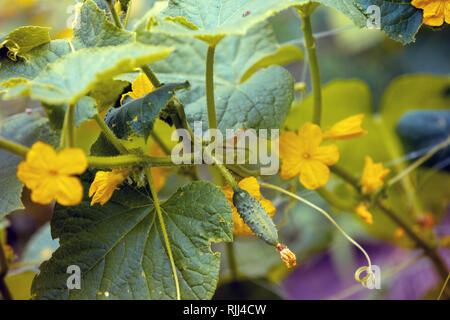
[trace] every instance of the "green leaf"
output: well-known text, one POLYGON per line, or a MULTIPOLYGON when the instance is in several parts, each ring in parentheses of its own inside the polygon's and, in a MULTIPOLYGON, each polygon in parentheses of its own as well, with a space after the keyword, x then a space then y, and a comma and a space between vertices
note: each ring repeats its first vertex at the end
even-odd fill
MULTIPOLYGON (((36 113, 30 114, 19 114, 0 121, 0 137, 28 146, 31 146, 35 141, 40 140, 55 145, 58 143, 57 137, 49 128, 47 119, 42 117, 36 113)), ((23 160, 19 157, 2 150, 0 150, 0 218, 13 211, 24 208, 21 199, 21 195, 23 187, 23 183, 17 179, 16 173, 18 163, 23 160)))
POLYGON ((80 48, 101 47, 125 44, 133 42, 135 39, 135 33, 121 29, 120 29, 107 19, 105 12, 98 7, 92 0, 86 0, 80 10, 74 29, 73 42, 75 48, 80 48))
POLYGON ((99 113, 109 109, 110 107, 114 106, 116 102, 121 96, 123 91, 129 84, 127 81, 115 80, 110 79, 110 80, 105 81, 99 85, 95 86, 93 90, 90 91, 89 95, 96 100, 96 106, 99 113))
POLYGON ((430 75, 407 75, 398 77, 391 82, 384 93, 381 104, 380 112, 384 122, 389 131, 395 133, 395 128, 402 115, 409 111, 418 109, 425 110, 448 110, 450 105, 450 78, 446 76, 430 75))
POLYGON ((158 14, 158 18, 154 17, 151 18, 151 31, 166 34, 173 36, 186 36, 195 37, 204 41, 211 46, 217 45, 225 36, 232 35, 243 35, 252 27, 268 18, 276 13, 285 9, 291 6, 295 3, 305 3, 309 1, 305 0, 297 0, 299 1, 286 0, 282 1, 278 0, 218 0, 214 1, 208 0, 170 0, 165 8, 163 6, 154 8, 152 12, 154 15, 158 14))
MULTIPOLYGON (((88 96, 85 96, 78 100, 74 109, 74 123, 75 127, 78 127, 85 122, 93 118, 97 112, 96 103, 94 99, 88 96)), ((43 107, 46 112, 50 122, 50 126, 51 126, 53 130, 60 130, 63 126, 64 119, 67 106, 57 106, 43 105, 43 107)))
POLYGON ((182 89, 189 89, 189 82, 185 82, 183 83, 173 83, 165 84, 156 90, 149 93, 143 97, 129 102, 118 108, 114 108, 110 109, 105 118, 105 121, 118 138, 125 139, 134 132, 134 133, 147 139, 153 129, 154 124, 161 110, 163 110, 172 100, 176 91, 182 89))
POLYGON ((18 56, 23 58, 27 58, 26 53, 34 48, 51 41, 49 34, 50 28, 45 27, 33 26, 24 26, 16 29, 10 33, 4 38, 0 44, 0 48, 5 47, 9 50, 7 55, 11 60, 16 61, 18 56))
POLYGON ((19 92, 5 96, 10 98, 15 96, 28 95, 37 100, 50 105, 73 104, 77 102, 81 97, 87 94, 105 81, 110 80, 119 74, 132 71, 136 68, 166 57, 173 49, 165 47, 150 46, 134 43, 114 47, 92 48, 85 48, 66 55, 52 63, 33 80, 29 84, 27 88, 19 92))
POLYGON ((370 14, 366 13, 368 6, 377 5, 380 9, 380 14, 381 30, 387 34, 391 38, 404 44, 414 41, 415 36, 422 23, 422 11, 411 5, 410 0, 319 0, 317 1, 334 8, 342 12, 354 21, 353 22, 360 27, 366 27, 370 14))
MULTIPOLYGON (((254 27, 244 36, 231 36, 224 39, 216 48, 214 69, 215 97, 218 125, 220 130, 231 129, 252 128, 256 129, 271 128, 279 128, 284 122, 293 99, 293 78, 284 68, 272 64, 292 62, 303 58, 303 53, 299 48, 289 45, 280 45, 277 41, 272 25, 268 21, 254 27), (259 69, 267 66, 271 66, 266 69, 259 69)), ((179 82, 187 79, 191 85, 191 90, 177 95, 185 106, 188 119, 192 126, 194 121, 202 120, 206 131, 207 125, 205 82, 205 70, 207 46, 201 41, 187 37, 181 38, 163 36, 145 31, 145 24, 137 24, 138 41, 153 44, 159 43, 165 45, 174 46, 178 49, 163 61, 152 64, 152 69, 162 82, 179 82)))
MULTIPOLYGON (((357 138, 333 142, 338 145, 340 156, 338 165, 345 168, 357 178, 361 176, 365 161, 365 155, 370 156, 376 162, 380 162, 392 172, 386 179, 392 178, 395 173, 407 166, 407 161, 404 157, 403 150, 395 131, 395 125, 402 113, 414 107, 423 108, 427 106, 438 109, 447 107, 445 93, 448 87, 448 81, 440 77, 418 75, 414 76, 397 77, 388 87, 382 99, 381 116, 373 116, 372 98, 368 87, 364 82, 357 80, 335 80, 322 87, 323 107, 322 128, 327 129, 335 123, 349 116, 361 113, 366 114, 361 125, 369 133, 357 138)), ((449 182, 449 175, 442 173, 436 174, 435 170, 420 169, 414 171, 411 175, 413 196, 419 199, 425 212, 431 212, 438 221, 445 211, 445 202, 441 200, 448 198, 448 188, 443 187, 449 182)), ((388 189, 387 194, 390 206, 402 220, 412 227, 416 223, 414 215, 411 210, 411 199, 403 188, 402 183, 397 183, 388 189)), ((373 235, 383 240, 398 244, 399 240, 394 237, 394 233, 398 226, 379 209, 370 208, 374 221, 373 225, 368 225, 354 214, 354 218, 358 221, 373 235)), ((308 96, 302 103, 293 107, 287 121, 287 129, 296 131, 304 122, 311 121, 313 109, 312 97, 308 96)), ((350 203, 356 196, 355 192, 339 179, 333 175, 327 187, 333 190, 341 199, 350 203)), ((404 245, 412 245, 405 241, 404 245)))
POLYGON ((55 40, 35 48, 28 52, 28 60, 20 58, 15 62, 5 57, 0 57, 0 91, 3 91, 7 88, 2 83, 12 79, 20 78, 30 80, 34 79, 49 63, 53 62, 62 56, 72 51, 67 40, 55 40))
MULTIPOLYGON (((79 206, 68 208, 56 206, 52 222, 52 236, 60 238, 60 246, 55 252, 50 260, 41 265, 39 274, 33 283, 32 292, 38 299, 176 299, 175 285, 171 266, 163 239, 161 226, 151 200, 144 191, 123 185, 104 206, 97 205, 90 207, 87 197, 79 206), (66 282, 68 275, 65 271, 69 265, 78 265, 81 269, 81 290, 67 290, 66 282)), ((162 204, 163 216, 177 271, 182 299, 208 299, 212 297, 218 281, 220 258, 220 254, 211 252, 210 241, 232 241, 233 235, 232 211, 229 204, 223 193, 218 187, 206 182, 194 182, 180 188, 172 197, 162 204)), ((89 187, 85 184, 85 191, 89 187)))

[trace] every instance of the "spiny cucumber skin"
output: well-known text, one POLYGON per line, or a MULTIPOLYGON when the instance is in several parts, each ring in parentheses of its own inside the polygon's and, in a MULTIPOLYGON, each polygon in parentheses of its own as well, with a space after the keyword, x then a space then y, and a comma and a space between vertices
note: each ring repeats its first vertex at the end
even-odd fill
POLYGON ((275 246, 278 242, 278 234, 275 225, 270 217, 258 201, 251 196, 248 192, 242 189, 236 190, 233 195, 233 202, 239 214, 244 221, 255 234, 257 236, 269 244, 275 246))

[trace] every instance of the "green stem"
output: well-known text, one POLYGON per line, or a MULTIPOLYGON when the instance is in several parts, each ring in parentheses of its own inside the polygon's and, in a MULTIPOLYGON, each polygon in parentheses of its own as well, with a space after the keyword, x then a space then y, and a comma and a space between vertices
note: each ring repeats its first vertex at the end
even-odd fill
MULTIPOLYGON (((379 115, 375 119, 375 123, 377 126, 378 132, 381 138, 384 143, 384 146, 389 155, 394 159, 400 158, 402 155, 402 147, 398 137, 394 135, 391 131, 389 131, 379 115)), ((412 209, 414 216, 419 215, 423 213, 423 209, 418 197, 415 196, 415 188, 409 176, 404 175, 400 180, 400 184, 408 199, 412 205, 412 209)), ((393 172, 397 173, 401 173, 406 167, 405 163, 397 163, 391 168, 393 172)))
POLYGON ((181 297, 178 277, 176 267, 174 261, 173 256, 164 221, 161 208, 159 202, 157 194, 152 177, 150 167, 147 171, 147 177, 149 184, 150 189, 155 207, 161 227, 166 247, 168 255, 172 268, 175 283, 177 300, 181 300, 181 297))
POLYGON ((126 15, 124 21, 123 25, 125 29, 127 26, 128 22, 131 11, 132 1, 129 1, 126 15))
POLYGON ((61 136, 60 145, 60 149, 64 149, 66 147, 73 148, 74 146, 74 113, 75 105, 73 104, 69 104, 66 110, 61 136))
POLYGON ((98 112, 94 117, 95 120, 105 135, 109 142, 111 142, 118 151, 123 154, 127 154, 128 152, 127 150, 120 141, 110 129, 98 112))
POLYGON ((207 103, 208 121, 210 129, 217 129, 217 123, 215 106, 214 89, 214 61, 215 47, 208 46, 208 49, 206 61, 206 95, 207 103))
MULTIPOLYGON (((141 166, 145 165, 151 167, 165 167, 182 166, 186 166, 186 164, 181 164, 179 165, 172 162, 171 156, 162 156, 160 157, 146 156, 134 154, 129 154, 125 155, 121 155, 112 157, 102 157, 92 156, 88 157, 89 166, 100 169, 107 168, 116 168, 137 166, 141 166)), ((186 159, 193 162, 193 155, 189 154, 185 155, 186 159)))
POLYGON ((429 159, 435 154, 441 150, 447 147, 450 143, 450 138, 449 136, 446 140, 432 148, 428 153, 418 159, 406 168, 400 172, 394 177, 387 182, 387 186, 391 186, 402 179, 407 175, 429 159))
POLYGON ((12 297, 8 288, 4 280, 8 272, 8 265, 6 260, 6 256, 4 252, 4 249, 2 241, 0 239, 0 292, 2 296, 3 300, 12 300, 12 297))
POLYGON ((249 177, 252 176, 260 176, 260 171, 252 171, 247 169, 242 166, 238 165, 229 164, 225 166, 227 167, 227 168, 243 178, 249 177))
POLYGON ((25 158, 29 150, 29 148, 11 141, 1 138, 0 139, 0 148, 18 156, 25 158))
POLYGON ((141 67, 142 70, 146 75, 155 88, 157 88, 161 86, 161 84, 159 80, 155 74, 154 73, 149 66, 145 65, 141 67))
POLYGON ((312 87, 313 93, 313 103, 314 107, 313 122, 314 123, 320 126, 321 121, 322 105, 321 79, 318 60, 316 50, 316 41, 313 35, 311 21, 309 12, 305 14, 299 11, 302 18, 303 23, 302 27, 304 35, 305 45, 308 55, 309 66, 310 70, 312 87))
POLYGON ((186 116, 183 104, 176 99, 174 103, 177 113, 181 121, 182 127, 188 131, 191 137, 191 140, 194 140, 194 135, 190 126, 187 120, 187 116, 186 116))
MULTIPOLYGON (((436 270, 441 278, 445 280, 449 272, 449 271, 445 263, 434 248, 428 244, 416 234, 410 226, 406 223, 392 210, 385 205, 380 199, 376 198, 374 204, 375 206, 379 207, 384 214, 389 218, 397 225, 404 230, 406 234, 416 245, 418 247, 423 250, 424 254, 431 260, 436 270)), ((343 168, 332 166, 331 171, 349 183, 355 188, 358 193, 362 195, 362 192, 358 180, 343 168)), ((446 290, 446 296, 450 298, 450 290, 448 287, 446 290)))
POLYGON ((228 169, 216 158, 213 155, 209 154, 208 156, 210 157, 212 161, 223 177, 226 181, 232 188, 235 192, 236 191, 240 188, 239 187, 235 179, 228 169))
POLYGON ((447 286, 448 283, 450 279, 450 273, 449 273, 446 279, 440 292, 438 298, 437 296, 437 300, 441 300, 440 299, 444 291, 447 286))
POLYGON ((123 29, 123 27, 120 21, 120 19, 117 13, 112 2, 112 0, 106 0, 106 2, 110 10, 113 20, 115 24, 119 29, 123 29))
POLYGON ((355 177, 349 172, 344 168, 339 166, 340 165, 334 165, 330 167, 331 172, 332 172, 343 179, 344 180, 348 183, 352 185, 353 187, 359 191, 360 191, 360 185, 359 180, 355 177))
POLYGON ((264 188, 268 188, 276 190, 289 196, 297 200, 306 204, 314 209, 318 211, 328 219, 338 230, 344 237, 354 245, 363 253, 367 260, 369 269, 370 269, 372 264, 369 256, 365 250, 351 237, 342 229, 339 225, 326 211, 307 200, 278 186, 267 183, 261 182, 260 186, 264 188))
POLYGON ((235 253, 234 247, 234 243, 232 242, 228 242, 230 243, 226 243, 226 247, 228 262, 229 267, 231 275, 232 280, 234 280, 234 281, 238 279, 238 270, 235 253))

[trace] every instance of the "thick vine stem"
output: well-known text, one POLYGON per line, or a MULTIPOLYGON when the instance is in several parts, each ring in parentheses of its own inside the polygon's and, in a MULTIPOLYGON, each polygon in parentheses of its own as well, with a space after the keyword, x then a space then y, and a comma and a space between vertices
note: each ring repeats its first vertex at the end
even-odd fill
POLYGON ((128 152, 127 150, 120 141, 110 129, 103 119, 99 113, 95 114, 94 119, 97 123, 105 135, 109 142, 111 142, 118 151, 122 154, 127 154, 128 152))
POLYGON ((215 106, 214 89, 214 64, 215 46, 209 46, 208 48, 206 62, 206 90, 207 108, 209 128, 212 129, 217 129, 217 123, 215 106))
MULTIPOLYGON (((110 168, 118 168, 138 166, 159 167, 185 166, 188 164, 176 164, 172 162, 171 156, 147 156, 135 154, 128 154, 126 155, 122 155, 110 157, 92 156, 88 156, 88 162, 90 167, 101 169, 110 168)), ((188 162, 193 163, 194 155, 188 154, 183 156, 187 163, 188 162)))
POLYGON ((316 41, 313 35, 311 21, 310 16, 311 12, 308 10, 304 12, 300 10, 299 11, 303 23, 302 27, 304 35, 305 45, 308 55, 309 66, 310 70, 312 87, 313 95, 314 111, 313 118, 313 123, 314 123, 320 126, 321 121, 322 105, 321 79, 318 60, 316 50, 316 41))
POLYGON ((26 159, 26 156, 29 150, 29 148, 11 141, 1 138, 0 139, 0 149, 2 149, 6 151, 26 159))
POLYGON ((233 176, 223 163, 222 163, 216 158, 211 154, 210 154, 208 155, 207 155, 212 161, 219 171, 228 184, 232 187, 233 191, 238 191, 239 187, 234 177, 233 176))
POLYGON ((120 19, 118 15, 116 9, 115 11, 114 5, 112 1, 113 0, 106 0, 106 2, 110 10, 114 23, 118 28, 122 29, 123 27, 120 21, 120 19))
MULTIPOLYGON (((449 271, 445 263, 439 255, 434 247, 430 246, 413 231, 408 224, 403 221, 396 213, 385 205, 380 199, 376 198, 374 204, 376 206, 388 217, 396 224, 405 231, 405 233, 416 245, 418 247, 423 250, 424 254, 433 262, 434 267, 443 281, 447 278, 449 271)), ((350 173, 343 168, 334 166, 331 167, 331 171, 354 187, 358 193, 362 194, 362 192, 358 180, 350 173)), ((446 297, 450 297, 450 288, 446 288, 445 291, 446 297)))
POLYGON ((164 220, 158 198, 155 186, 153 180, 150 168, 148 168, 147 173, 147 177, 150 189, 155 207, 161 227, 166 247, 167 252, 171 265, 175 283, 177 300, 181 300, 181 297, 178 277, 176 268, 170 244, 165 226, 164 220))

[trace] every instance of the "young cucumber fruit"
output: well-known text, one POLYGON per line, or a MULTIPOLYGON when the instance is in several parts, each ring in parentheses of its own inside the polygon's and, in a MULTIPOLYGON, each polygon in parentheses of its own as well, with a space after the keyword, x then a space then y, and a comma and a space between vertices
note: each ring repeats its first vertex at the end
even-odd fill
POLYGON ((275 246, 278 244, 278 234, 275 225, 270 217, 258 201, 254 198, 246 191, 242 189, 239 189, 233 193, 233 203, 241 217, 244 221, 255 234, 269 244, 275 246))

